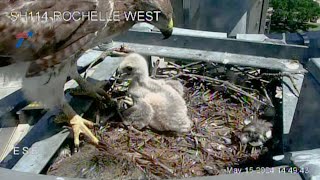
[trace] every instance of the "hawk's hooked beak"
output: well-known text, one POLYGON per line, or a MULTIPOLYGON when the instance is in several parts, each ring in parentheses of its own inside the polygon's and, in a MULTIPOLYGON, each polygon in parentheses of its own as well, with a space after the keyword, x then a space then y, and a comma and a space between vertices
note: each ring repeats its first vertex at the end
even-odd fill
POLYGON ((160 29, 160 30, 164 37, 163 39, 167 39, 172 35, 173 29, 173 19, 171 18, 167 27, 167 29, 160 29))

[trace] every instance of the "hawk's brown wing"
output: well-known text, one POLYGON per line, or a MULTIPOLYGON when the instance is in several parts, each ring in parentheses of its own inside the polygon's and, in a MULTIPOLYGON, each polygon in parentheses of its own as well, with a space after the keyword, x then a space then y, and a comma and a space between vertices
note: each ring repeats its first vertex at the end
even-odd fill
POLYGON ((7 3, 0 3, 0 66, 6 64, 23 61, 32 61, 29 71, 29 75, 35 75, 49 67, 59 63, 79 50, 94 37, 94 33, 102 28, 106 22, 98 21, 92 21, 86 16, 79 16, 79 14, 87 14, 92 11, 97 11, 112 12, 113 8, 112 0, 27 0, 5 0, 7 3), (20 47, 16 47, 18 41, 17 34, 32 32, 32 36, 25 39, 20 47), (68 14, 73 13, 76 20, 69 20, 68 14), (61 14, 60 19, 58 14, 61 14), (2 64, 1 61, 6 61, 2 64), (17 15, 24 15, 19 17, 17 15))

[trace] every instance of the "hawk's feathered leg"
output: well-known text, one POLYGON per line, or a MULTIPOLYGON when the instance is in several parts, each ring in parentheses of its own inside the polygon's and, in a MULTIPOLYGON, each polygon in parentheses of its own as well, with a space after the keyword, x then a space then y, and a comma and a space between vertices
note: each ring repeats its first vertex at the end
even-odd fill
MULTIPOLYGON (((75 95, 83 95, 91 97, 100 101, 106 100, 110 100, 110 96, 108 94, 103 88, 104 84, 105 85, 107 84, 103 82, 99 82, 94 84, 89 82, 83 77, 78 73, 77 68, 78 67, 74 66, 70 75, 72 79, 74 79, 79 85, 79 87, 77 88, 72 89, 70 92, 75 95)), ((105 51, 98 57, 93 61, 89 68, 94 64, 100 60, 106 58, 110 53, 109 51, 105 51)))
POLYGON ((73 74, 72 72, 71 78, 75 80, 79 85, 80 89, 80 92, 77 88, 74 92, 74 94, 79 95, 86 95, 101 101, 108 100, 110 100, 110 97, 106 91, 102 88, 103 84, 99 83, 93 84, 89 82, 81 76, 78 72, 74 72, 73 74))
POLYGON ((74 140, 76 147, 79 146, 79 136, 82 132, 93 144, 98 145, 99 141, 92 133, 89 128, 93 127, 94 123, 83 118, 79 115, 74 110, 65 99, 63 88, 66 80, 69 75, 77 74, 77 68, 76 63, 77 57, 72 57, 67 61, 54 68, 51 68, 49 72, 43 74, 35 77, 26 77, 23 81, 24 91, 28 99, 34 100, 38 100, 42 102, 49 107, 60 107, 66 116, 70 125, 72 128, 74 136, 74 140), (33 87, 38 87, 36 89, 33 87))
POLYGON ((69 91, 72 95, 77 96, 85 96, 90 97, 99 101, 103 101, 101 102, 108 100, 109 98, 106 91, 102 88, 106 83, 102 82, 93 84, 89 82, 84 79, 81 80, 76 82, 82 84, 81 87, 79 87, 72 89, 69 91), (87 87, 88 88, 83 88, 83 87, 87 87))
MULTIPOLYGON (((93 133, 88 129, 93 127, 94 123, 85 119, 78 115, 66 101, 63 101, 62 106, 63 111, 70 121, 69 121, 74 133, 74 142, 76 147, 80 146, 79 145, 79 135, 82 133, 89 138, 91 142, 98 146, 99 142, 99 141, 93 134, 93 133)), ((76 63, 77 57, 76 57, 71 60, 75 63, 71 63, 71 66, 69 70, 69 73, 72 79, 73 79, 79 84, 80 88, 86 91, 90 92, 90 95, 91 93, 93 97, 100 99, 107 97, 108 97, 107 93, 101 88, 94 88, 97 87, 93 85, 87 81, 83 78, 81 76, 78 72, 76 63)))

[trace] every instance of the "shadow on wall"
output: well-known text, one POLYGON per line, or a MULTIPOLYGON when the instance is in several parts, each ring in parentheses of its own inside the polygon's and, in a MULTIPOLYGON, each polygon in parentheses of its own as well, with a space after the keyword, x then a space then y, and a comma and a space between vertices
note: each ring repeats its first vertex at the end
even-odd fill
POLYGON ((307 74, 304 79, 304 80, 298 103, 297 108, 289 134, 285 137, 284 142, 286 152, 291 151, 297 151, 308 150, 318 148, 320 148, 320 90, 320 86, 311 74, 307 74))

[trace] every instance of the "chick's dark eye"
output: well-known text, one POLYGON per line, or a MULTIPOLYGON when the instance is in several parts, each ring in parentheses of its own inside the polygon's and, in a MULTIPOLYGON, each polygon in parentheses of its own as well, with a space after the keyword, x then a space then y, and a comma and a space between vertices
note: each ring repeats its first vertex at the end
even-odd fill
POLYGON ((126 67, 126 70, 131 72, 133 69, 132 67, 126 67))

